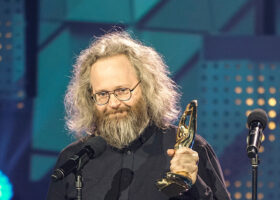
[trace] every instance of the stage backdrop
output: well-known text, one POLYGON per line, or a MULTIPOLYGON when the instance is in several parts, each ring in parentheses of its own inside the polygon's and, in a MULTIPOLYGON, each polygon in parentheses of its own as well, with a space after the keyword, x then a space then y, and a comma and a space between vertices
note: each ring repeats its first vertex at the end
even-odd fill
POLYGON ((180 87, 182 94, 182 111, 190 100, 198 99, 198 133, 205 137, 214 148, 221 162, 227 185, 233 199, 247 200, 251 198, 251 172, 250 161, 246 155, 246 137, 248 133, 245 120, 252 109, 259 108, 266 110, 269 116, 269 123, 265 131, 265 137, 260 150, 258 199, 278 200, 280 196, 279 188, 280 160, 277 153, 280 148, 279 133, 279 123, 280 61, 279 18, 280 3, 275 0, 268 1, 256 0, 210 0, 206 1, 190 0, 125 0, 121 1, 107 0, 100 1, 84 0, 38 0, 0 0, 0 161, 0 198, 21 200, 28 199, 45 199, 51 172, 59 152, 68 144, 74 140, 65 129, 63 99, 75 59, 81 50, 87 47, 94 37, 114 29, 129 31, 135 39, 140 39, 144 44, 152 46, 161 54, 170 68, 172 77, 180 87))

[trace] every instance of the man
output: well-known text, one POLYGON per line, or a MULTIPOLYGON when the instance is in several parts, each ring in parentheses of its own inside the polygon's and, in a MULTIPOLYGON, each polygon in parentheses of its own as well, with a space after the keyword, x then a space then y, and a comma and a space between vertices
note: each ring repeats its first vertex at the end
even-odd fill
MULTIPOLYGON (((83 200, 120 199, 149 199, 153 200, 176 199, 226 200, 230 198, 225 186, 222 172, 218 161, 212 149, 202 137, 196 136, 193 149, 183 148, 175 151, 173 148, 175 143, 176 129, 171 123, 180 117, 177 105, 179 97, 175 83, 168 77, 169 71, 160 56, 151 48, 143 45, 139 42, 134 40, 125 32, 113 32, 100 37, 81 53, 74 68, 73 77, 69 85, 65 100, 67 115, 67 124, 70 130, 74 132, 77 137, 83 138, 83 132, 87 135, 98 135, 104 138, 108 144, 105 152, 99 157, 91 160, 84 167, 82 171, 83 179, 83 200), (155 185, 156 180, 160 180, 166 171, 176 172, 185 172, 189 174, 193 184, 191 189, 172 198, 158 191, 155 185)), ((54 200, 72 199, 76 197, 74 173, 60 181, 51 183, 47 199, 54 200)), ((82 148, 85 140, 81 139, 62 151, 56 165, 58 167, 82 148)))

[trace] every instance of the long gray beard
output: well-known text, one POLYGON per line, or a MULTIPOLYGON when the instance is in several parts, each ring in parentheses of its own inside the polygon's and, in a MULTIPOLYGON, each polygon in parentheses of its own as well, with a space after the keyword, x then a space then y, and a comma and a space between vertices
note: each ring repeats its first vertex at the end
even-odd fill
POLYGON ((139 137, 147 125, 149 120, 148 117, 146 104, 143 99, 140 99, 135 106, 123 109, 127 111, 126 115, 122 117, 118 117, 118 116, 110 118, 106 115, 97 114, 97 118, 96 123, 97 134, 104 138, 107 142, 110 145, 120 149, 128 145, 137 138, 139 137))

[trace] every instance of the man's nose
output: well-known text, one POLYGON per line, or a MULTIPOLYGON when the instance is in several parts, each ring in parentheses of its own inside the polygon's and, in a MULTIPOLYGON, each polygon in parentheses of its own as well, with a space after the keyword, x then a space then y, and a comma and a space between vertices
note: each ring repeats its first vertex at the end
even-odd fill
POLYGON ((118 108, 120 105, 120 100, 118 100, 116 96, 112 93, 110 95, 109 103, 108 103, 110 107, 114 108, 118 108))

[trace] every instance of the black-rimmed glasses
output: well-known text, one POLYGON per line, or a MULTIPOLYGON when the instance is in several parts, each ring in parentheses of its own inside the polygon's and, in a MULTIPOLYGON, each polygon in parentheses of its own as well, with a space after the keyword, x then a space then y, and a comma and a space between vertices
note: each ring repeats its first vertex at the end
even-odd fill
POLYGON ((119 88, 112 91, 103 91, 93 94, 92 98, 98 106, 99 105, 104 105, 108 103, 110 98, 111 94, 115 94, 114 95, 118 100, 123 101, 127 101, 131 99, 132 93, 140 83, 142 81, 139 81, 132 89, 126 88, 119 88))

